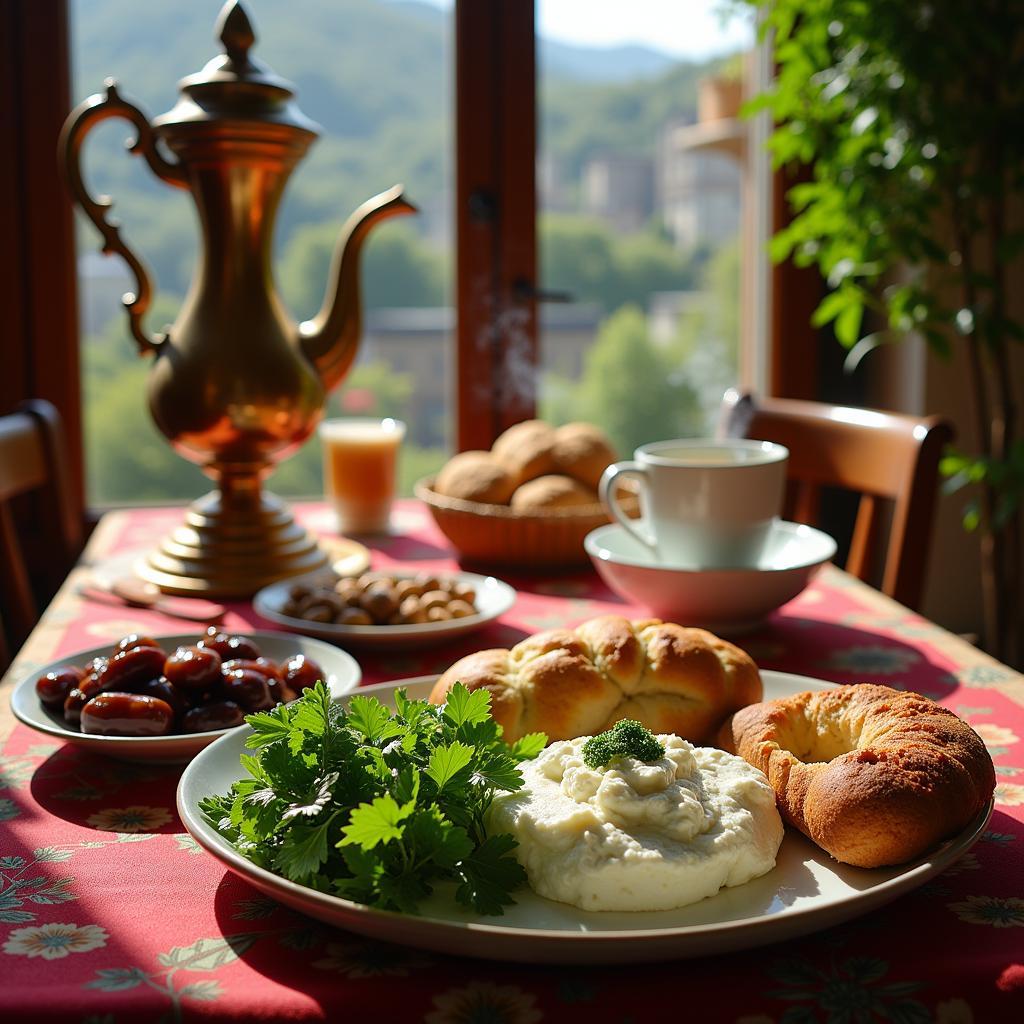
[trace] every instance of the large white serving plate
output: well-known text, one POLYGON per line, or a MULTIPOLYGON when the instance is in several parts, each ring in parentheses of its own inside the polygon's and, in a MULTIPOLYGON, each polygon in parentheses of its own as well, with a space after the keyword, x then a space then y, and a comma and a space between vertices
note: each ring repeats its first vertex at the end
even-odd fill
MULTIPOLYGON (((475 588, 477 614, 444 621, 418 624, 358 626, 316 622, 285 614, 283 610, 289 598, 289 590, 302 578, 280 581, 261 589, 253 598, 253 607, 262 617, 284 628, 344 645, 363 648, 382 647, 407 649, 434 645, 477 630, 509 610, 515 602, 515 590, 506 583, 494 577, 459 571, 438 573, 443 577, 475 588)), ((414 578, 419 573, 395 570, 387 573, 398 579, 414 578)))
MULTIPOLYGON (((869 870, 841 865, 797 832, 787 828, 775 868, 765 876, 675 911, 634 913, 587 912, 540 897, 525 887, 515 892, 516 904, 499 917, 482 917, 460 909, 449 892, 435 892, 418 917, 380 910, 312 890, 284 879, 247 861, 204 820, 197 807, 202 797, 226 792, 243 774, 239 761, 248 733, 240 730, 205 749, 184 772, 177 792, 178 811, 187 829, 205 849, 270 897, 328 923, 378 939, 462 956, 536 963, 620 963, 685 958, 764 945, 823 929, 867 912, 922 884, 960 857, 979 839, 991 812, 991 805, 962 833, 918 861, 900 867, 869 870)), ((796 675, 764 671, 765 697, 771 699, 806 690, 831 688, 832 684, 796 675)), ((400 685, 414 698, 426 698, 435 679, 430 677, 361 688, 386 702, 400 685)))
MULTIPOLYGON (((248 733, 248 726, 192 734, 178 734, 150 737, 121 737, 84 734, 67 726, 59 713, 48 710, 39 700, 35 690, 35 681, 42 675, 64 665, 86 666, 93 658, 112 654, 114 643, 69 654, 34 670, 17 683, 11 695, 11 708, 16 717, 29 727, 96 753, 131 762, 179 764, 189 761, 201 750, 223 736, 243 729, 248 733)), ((263 655, 275 661, 282 661, 301 653, 317 662, 326 674, 325 683, 337 699, 357 687, 362 675, 359 665, 349 654, 321 641, 286 633, 263 633, 244 634, 257 643, 263 655)), ((201 626, 190 632, 152 637, 170 654, 178 645, 194 645, 204 634, 201 626)))

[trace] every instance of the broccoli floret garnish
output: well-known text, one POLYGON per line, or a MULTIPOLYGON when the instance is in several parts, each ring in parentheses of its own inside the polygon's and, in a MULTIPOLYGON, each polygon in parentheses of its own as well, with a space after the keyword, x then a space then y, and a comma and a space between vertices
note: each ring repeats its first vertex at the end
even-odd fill
POLYGON ((586 765, 595 770, 605 767, 614 757, 633 757, 640 761, 651 762, 659 760, 665 753, 664 747, 646 727, 634 720, 621 720, 609 730, 587 740, 582 749, 583 758, 586 765))

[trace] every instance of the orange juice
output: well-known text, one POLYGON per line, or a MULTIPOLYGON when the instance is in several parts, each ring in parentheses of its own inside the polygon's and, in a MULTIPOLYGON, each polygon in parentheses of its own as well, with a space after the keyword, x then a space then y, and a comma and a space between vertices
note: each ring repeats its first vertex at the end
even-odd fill
POLYGON ((327 420, 320 425, 319 432, 323 451, 325 495, 337 512, 339 529, 344 532, 362 533, 387 531, 391 507, 395 492, 397 451, 405 432, 405 424, 393 419, 352 418, 327 420))

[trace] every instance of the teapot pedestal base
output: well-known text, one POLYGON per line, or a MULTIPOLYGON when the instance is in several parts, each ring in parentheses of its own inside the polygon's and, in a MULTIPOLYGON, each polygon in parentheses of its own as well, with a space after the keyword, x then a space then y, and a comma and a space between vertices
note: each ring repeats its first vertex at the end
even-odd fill
POLYGON ((286 503, 274 494, 257 491, 250 500, 226 502, 220 491, 214 491, 193 503, 187 511, 184 523, 167 536, 137 569, 139 575, 169 594, 220 598, 249 597, 262 587, 279 580, 318 570, 328 566, 328 557, 310 534, 296 523, 286 503))

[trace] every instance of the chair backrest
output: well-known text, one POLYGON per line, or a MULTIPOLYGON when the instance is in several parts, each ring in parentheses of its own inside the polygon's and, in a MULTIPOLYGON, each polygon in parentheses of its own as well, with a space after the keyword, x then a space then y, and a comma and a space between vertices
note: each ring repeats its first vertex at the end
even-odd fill
POLYGON ((786 514, 798 522, 817 524, 821 487, 836 488, 861 494, 845 569, 861 579, 870 579, 882 542, 880 500, 891 500, 893 507, 881 581, 881 590, 910 608, 918 607, 922 594, 937 491, 939 459, 954 433, 948 422, 936 416, 917 418, 900 414, 787 399, 760 398, 730 390, 723 400, 720 432, 727 436, 773 441, 789 448, 790 503, 786 514))
POLYGON ((82 528, 70 500, 70 480, 61 419, 54 406, 40 399, 21 404, 15 412, 0 418, 0 668, 7 666, 9 652, 25 639, 37 619, 36 601, 24 550, 26 541, 32 540, 46 552, 46 561, 58 574, 66 572, 80 547, 82 528), (38 492, 37 507, 32 508, 33 529, 18 529, 11 502, 32 492, 38 492))

